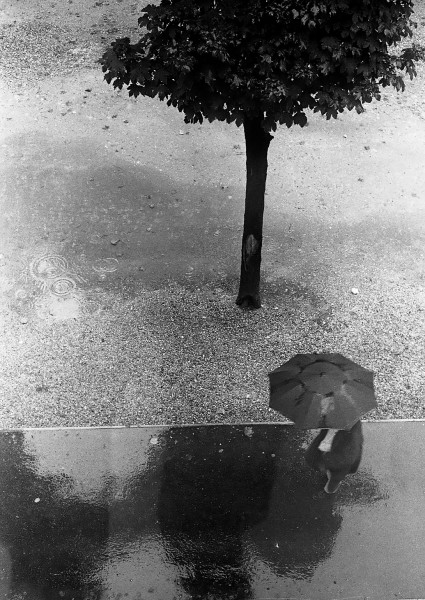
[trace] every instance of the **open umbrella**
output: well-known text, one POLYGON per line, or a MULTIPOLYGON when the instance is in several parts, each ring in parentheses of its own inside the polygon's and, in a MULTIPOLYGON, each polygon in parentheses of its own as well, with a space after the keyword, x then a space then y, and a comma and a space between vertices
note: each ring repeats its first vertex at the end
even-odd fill
POLYGON ((270 385, 270 407, 292 420, 297 427, 303 429, 328 428, 349 430, 361 416, 377 406, 373 385, 373 373, 339 354, 315 353, 313 354, 298 354, 280 367, 269 373, 270 385))

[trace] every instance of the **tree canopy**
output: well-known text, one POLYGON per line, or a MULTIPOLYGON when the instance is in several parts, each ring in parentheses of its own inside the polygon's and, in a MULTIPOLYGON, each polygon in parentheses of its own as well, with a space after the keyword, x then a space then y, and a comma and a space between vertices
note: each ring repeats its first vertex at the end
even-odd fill
POLYGON ((398 90, 405 89, 401 70, 415 76, 414 53, 411 48, 391 55, 390 48, 407 36, 412 36, 412 0, 248 0, 162 0, 160 5, 147 5, 138 22, 146 30, 138 42, 131 44, 129 38, 117 39, 105 53, 101 60, 106 81, 119 88, 126 85, 131 96, 144 95, 164 100, 184 113, 186 122, 201 122, 205 118, 211 121, 216 119, 241 125, 245 117, 263 115, 263 127, 268 131, 276 130, 277 124, 304 126, 307 121, 306 109, 322 113, 328 118, 335 117, 346 108, 362 112, 364 103, 380 98, 380 87, 392 85, 398 90))

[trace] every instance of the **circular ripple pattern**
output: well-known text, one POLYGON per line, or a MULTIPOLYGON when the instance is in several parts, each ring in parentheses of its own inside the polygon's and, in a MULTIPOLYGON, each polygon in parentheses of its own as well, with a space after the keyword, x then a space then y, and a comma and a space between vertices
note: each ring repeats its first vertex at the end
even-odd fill
POLYGON ((28 292, 25 290, 21 288, 15 291, 15 298, 19 300, 25 299, 28 295, 28 292))
POLYGON ((95 271, 101 274, 111 273, 117 270, 119 262, 116 258, 103 258, 95 261, 92 267, 95 271))
POLYGON ((68 295, 75 290, 77 284, 73 280, 68 277, 60 277, 51 282, 50 289, 51 293, 58 296, 64 296, 68 295))
POLYGON ((68 269, 68 264, 65 258, 59 255, 44 255, 33 260, 30 265, 30 271, 32 276, 37 279, 43 281, 53 279, 55 279, 62 274, 68 269))

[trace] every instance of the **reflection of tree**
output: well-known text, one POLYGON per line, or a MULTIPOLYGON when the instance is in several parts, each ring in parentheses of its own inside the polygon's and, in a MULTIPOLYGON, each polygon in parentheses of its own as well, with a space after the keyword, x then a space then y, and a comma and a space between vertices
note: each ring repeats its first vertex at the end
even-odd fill
POLYGON ((357 474, 349 478, 336 495, 328 495, 322 490, 326 479, 306 466, 304 454, 311 433, 297 430, 289 426, 255 426, 253 438, 248 439, 236 428, 216 428, 171 430, 163 437, 164 449, 161 459, 164 463, 159 503, 159 521, 171 562, 180 566, 185 573, 181 583, 193 598, 250 598, 250 563, 255 557, 247 555, 242 542, 244 532, 249 536, 251 553, 262 558, 277 575, 303 579, 311 578, 317 566, 331 555, 343 517, 341 509, 348 503, 370 503, 383 497, 379 484, 361 469, 357 474))
MULTIPOLYGON (((158 535, 156 519, 158 519, 168 560, 180 569, 183 589, 194 599, 211 600, 247 599, 252 598, 250 572, 258 555, 279 575, 308 579, 319 563, 329 556, 347 504, 371 503, 382 498, 382 492, 371 474, 361 469, 346 481, 335 496, 328 496, 322 491, 324 480, 304 464, 304 446, 307 434, 283 426, 254 426, 252 436, 243 435, 243 427, 217 427, 171 428, 158 437, 159 444, 149 446, 147 464, 135 465, 125 482, 116 480, 113 472, 107 475, 99 504, 84 502, 72 494, 75 482, 64 476, 45 475, 37 471, 37 460, 25 450, 25 434, 1 434, 0 439, 0 544, 10 556, 10 572, 3 566, 3 582, 9 578, 12 592, 36 600, 67 598, 95 600, 101 596, 101 583, 94 574, 112 558, 104 544, 109 536, 116 539, 112 547, 126 557, 126 546, 151 534, 158 535)), ((134 563, 134 570, 144 566, 134 563)))
POLYGON ((2 509, 0 513, 0 541, 9 553, 11 561, 11 592, 24 593, 32 599, 48 600, 59 597, 89 600, 100 598, 100 582, 88 578, 95 564, 102 543, 108 537, 108 507, 85 503, 65 491, 70 488, 67 476, 45 476, 38 473, 35 458, 25 452, 23 432, 0 435, 0 501, 2 509))
MULTIPOLYGON (((247 599, 251 597, 249 569, 244 552, 242 537, 244 530, 265 519, 268 513, 269 497, 275 475, 274 461, 269 453, 260 451, 256 440, 243 435, 241 428, 211 427, 175 429, 167 432, 162 458, 164 462, 158 509, 158 517, 168 557, 184 571, 182 586, 195 599, 247 599), (235 436, 231 440, 229 452, 229 436, 235 436)), ((273 434, 266 444, 272 444, 277 437, 273 434)))

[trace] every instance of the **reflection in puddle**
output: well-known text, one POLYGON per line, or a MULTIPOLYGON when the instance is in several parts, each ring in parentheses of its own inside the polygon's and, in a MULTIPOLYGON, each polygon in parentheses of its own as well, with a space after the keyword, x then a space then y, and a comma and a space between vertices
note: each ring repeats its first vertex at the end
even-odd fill
POLYGON ((80 291, 76 293, 62 297, 52 294, 48 294, 41 296, 35 300, 33 307, 38 317, 43 320, 52 319, 63 320, 67 319, 78 318, 84 315, 84 300, 80 291))
POLYGON ((311 472, 304 459, 304 445, 311 435, 290 425, 251 425, 251 435, 247 437, 244 424, 176 427, 41 429, 1 433, 0 440, 0 600, 171 600, 232 600, 299 599, 422 598, 425 528, 423 516, 424 470, 420 461, 425 452, 424 422, 365 423, 365 453, 359 473, 345 480, 337 495, 324 494, 322 476, 311 472))

